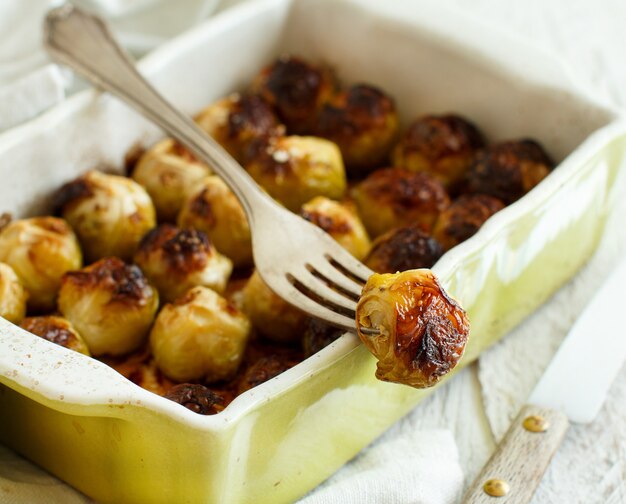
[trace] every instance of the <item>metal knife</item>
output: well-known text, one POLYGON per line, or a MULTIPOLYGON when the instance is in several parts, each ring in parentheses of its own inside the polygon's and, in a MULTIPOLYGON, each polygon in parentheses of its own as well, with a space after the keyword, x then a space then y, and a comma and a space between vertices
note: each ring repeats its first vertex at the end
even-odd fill
POLYGON ((623 260, 596 294, 572 327, 523 408, 515 419, 494 453, 468 490, 463 500, 464 504, 517 504, 528 503, 532 498, 552 458, 565 436, 570 422, 589 423, 595 418, 603 403, 611 384, 620 370, 626 358, 626 335, 623 330, 623 321, 626 310, 624 305, 626 284, 626 260, 623 260))

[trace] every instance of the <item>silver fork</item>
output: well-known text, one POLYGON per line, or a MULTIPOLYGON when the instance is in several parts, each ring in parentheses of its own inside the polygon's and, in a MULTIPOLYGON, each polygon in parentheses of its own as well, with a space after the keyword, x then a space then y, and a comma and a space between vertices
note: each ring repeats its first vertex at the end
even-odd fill
POLYGON ((131 105, 187 147, 199 158, 211 166, 223 179, 239 199, 245 211, 251 228, 254 260, 261 277, 276 294, 311 315, 333 325, 349 331, 356 331, 355 310, 364 283, 373 272, 346 251, 321 229, 283 208, 263 192, 252 178, 223 148, 203 131, 189 118, 174 108, 139 74, 129 56, 117 44, 104 22, 98 18, 70 5, 64 5, 49 12, 45 20, 44 45, 53 59, 72 68, 100 88, 117 96, 131 105))

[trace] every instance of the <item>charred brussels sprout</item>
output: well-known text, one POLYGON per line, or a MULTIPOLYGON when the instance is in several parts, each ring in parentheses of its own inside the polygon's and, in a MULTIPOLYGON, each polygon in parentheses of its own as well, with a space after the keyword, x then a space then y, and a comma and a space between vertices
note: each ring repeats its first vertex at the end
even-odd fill
POLYGON ((61 284, 61 279, 65 272, 80 268, 82 264, 82 255, 76 236, 68 224, 62 219, 51 217, 37 217, 13 221, 0 232, 0 259, 12 268, 29 294, 28 305, 30 309, 37 311, 52 310, 55 306, 56 297, 61 284))
POLYGON ((125 260, 131 260, 139 242, 145 233, 155 226, 156 218, 154 206, 146 190, 134 181, 121 176, 109 175, 95 171, 91 171, 62 187, 58 196, 58 201, 63 216, 70 224, 78 236, 87 260, 91 262, 104 257, 115 256, 125 260))
POLYGON ((466 188, 467 192, 486 194, 500 199, 507 204, 513 203, 533 188, 553 170, 554 164, 542 147, 533 140, 526 139, 517 141, 508 141, 493 145, 477 153, 473 163, 467 175, 466 188))
POLYGON ((135 254, 135 262, 158 290, 162 300, 166 302, 173 301, 191 288, 197 286, 205 286, 222 293, 226 286, 229 277, 232 271, 232 262, 215 249, 204 232, 192 229, 182 230, 172 225, 163 224, 147 234, 141 242, 138 250, 135 254))
POLYGON ((406 168, 412 171, 423 171, 429 173, 437 178, 448 187, 461 180, 471 165, 476 151, 484 147, 485 143, 481 133, 474 124, 457 115, 444 115, 442 116, 427 116, 419 119, 411 124, 394 149, 392 159, 394 166, 406 168))
POLYGON ((315 119, 323 104, 330 100, 335 92, 335 79, 330 69, 324 66, 315 66, 297 57, 283 57, 263 69, 253 83, 252 90, 265 98, 277 111, 280 118, 287 127, 289 133, 301 134, 310 132, 314 124, 315 119))
POLYGON ((243 309, 250 319, 257 331, 268 340, 285 343, 299 341, 303 333, 307 317, 304 313, 287 302, 273 292, 262 279, 260 275, 255 271, 244 288, 243 295, 243 309))
POLYGON ((449 197, 441 182, 426 173, 414 172, 401 168, 388 168, 375 171, 354 188, 353 195, 359 213, 371 237, 376 237, 396 227, 414 224, 419 225, 426 233, 430 232, 441 211, 448 207, 450 203, 449 197))
POLYGON ((445 210, 440 214, 433 230, 433 234, 443 246, 447 250, 451 248, 474 235, 487 219, 505 207, 504 203, 500 200, 494 197, 482 194, 474 195, 463 195, 456 200, 445 210))
POLYGON ((178 217, 178 226, 187 229, 196 229, 204 232, 219 251, 232 260, 236 267, 252 265, 252 249, 250 229, 244 210, 234 194, 218 176, 210 176, 197 185, 196 189, 185 202, 178 217))
POLYGON ((245 95, 233 94, 210 105, 200 112, 195 119, 199 126, 219 143, 237 160, 241 162, 248 145, 253 140, 260 137, 272 137, 284 134, 284 127, 279 122, 271 106, 259 95, 245 95))
POLYGON ((166 138, 155 145, 145 152, 138 161, 132 174, 134 180, 146 189, 154 204, 158 219, 171 222, 175 220, 185 200, 199 182, 211 173, 209 167, 199 161, 173 139, 166 138))
POLYGON ((374 242, 371 249, 364 262, 369 268, 378 273, 394 273, 407 270, 432 267, 443 254, 444 250, 438 241, 423 231, 418 224, 394 229, 378 237, 374 242))
POLYGON ((69 321, 62 317, 51 315, 49 316, 29 317, 23 320, 21 327, 26 330, 53 343, 83 354, 89 356, 90 353, 86 343, 69 321))
POLYGON ((419 269, 396 274, 372 275, 363 290, 356 314, 360 338, 371 353, 378 359, 376 375, 381 380, 405 384, 418 388, 426 388, 434 385, 454 368, 462 357, 469 334, 469 322, 465 312, 456 301, 449 297, 429 270, 419 269), (377 334, 366 334, 362 328, 375 329, 377 334))
POLYGON ((346 177, 340 152, 335 144, 325 139, 310 137, 289 136, 258 142, 250 149, 245 166, 250 175, 272 196, 292 211, 297 212, 302 205, 316 196, 325 196, 332 199, 342 199, 346 189, 346 177))
POLYGON ((372 86, 356 85, 335 96, 331 103, 326 104, 320 113, 315 130, 315 134, 333 141, 338 145, 350 176, 360 177, 378 166, 385 164, 398 132, 399 122, 394 101, 382 91, 372 86))
POLYGON ((61 313, 69 320, 86 342, 93 355, 122 355, 136 349, 144 340, 152 324, 159 303, 157 291, 148 283, 138 266, 126 264, 118 258, 105 258, 81 270, 68 272, 63 276, 58 302, 61 313))
POLYGON ((195 287, 171 304, 165 305, 159 314, 150 333, 150 344, 157 365, 164 374, 173 380, 180 382, 203 380, 207 382, 214 382, 232 378, 241 363, 251 328, 248 318, 236 309, 217 293, 204 287, 195 287))
POLYGON ((363 258, 370 248, 370 241, 364 226, 352 204, 335 201, 320 195, 302 206, 300 213, 302 217, 316 225, 332 236, 335 240, 359 260, 363 258))

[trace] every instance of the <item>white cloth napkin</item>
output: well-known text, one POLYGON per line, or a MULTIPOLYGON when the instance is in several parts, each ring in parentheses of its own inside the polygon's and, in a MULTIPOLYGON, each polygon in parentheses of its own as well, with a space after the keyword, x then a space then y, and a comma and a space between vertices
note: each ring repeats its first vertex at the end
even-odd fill
POLYGON ((298 504, 450 504, 455 503, 463 484, 463 475, 454 438, 449 430, 413 430, 408 421, 400 432, 390 432, 370 447, 362 452, 353 460, 324 483, 301 500, 298 504))
MULTIPOLYGON (((64 0, 0 0, 0 131, 16 126, 34 117, 63 100, 68 93, 80 88, 69 71, 62 71, 49 60, 42 46, 42 20, 49 9, 61 4, 64 0)), ((112 28, 120 42, 136 56, 140 56, 174 36, 203 20, 214 11, 220 0, 99 0, 73 0, 74 4, 85 7, 109 19, 112 28)))
POLYGON ((7 129, 35 116, 44 110, 64 99, 66 86, 69 82, 57 67, 48 62, 41 45, 41 21, 45 12, 60 2, 56 0, 1 0, 0 5, 0 131, 7 129))

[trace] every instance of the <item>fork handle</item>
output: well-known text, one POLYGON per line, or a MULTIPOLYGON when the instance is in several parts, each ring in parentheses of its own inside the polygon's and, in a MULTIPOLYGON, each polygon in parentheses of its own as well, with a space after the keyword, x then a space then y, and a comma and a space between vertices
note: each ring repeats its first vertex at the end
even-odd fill
POLYGON ((253 209, 264 203, 273 202, 266 194, 260 191, 255 181, 222 147, 188 117, 177 110, 154 89, 138 72, 127 53, 117 44, 104 22, 99 18, 68 4, 49 11, 45 21, 44 45, 54 60, 70 67, 98 86, 122 99, 180 141, 221 176, 240 201, 253 228, 253 209))

